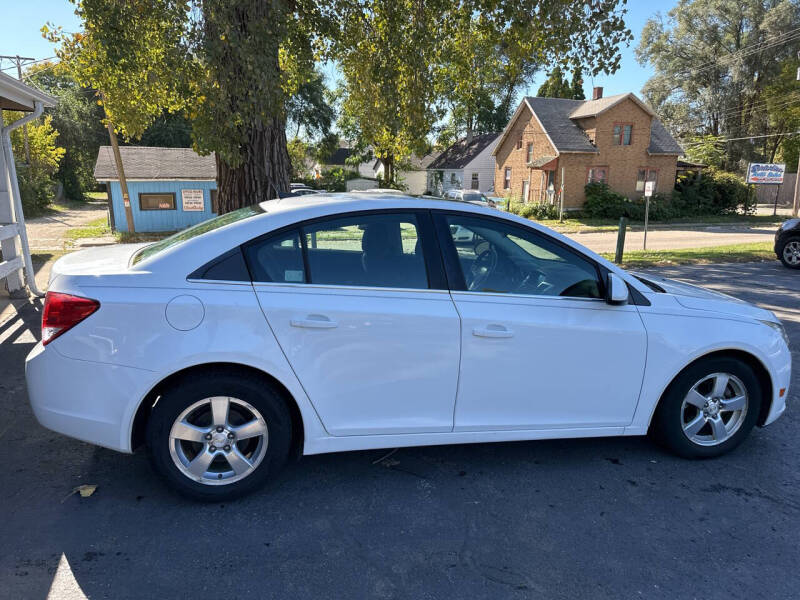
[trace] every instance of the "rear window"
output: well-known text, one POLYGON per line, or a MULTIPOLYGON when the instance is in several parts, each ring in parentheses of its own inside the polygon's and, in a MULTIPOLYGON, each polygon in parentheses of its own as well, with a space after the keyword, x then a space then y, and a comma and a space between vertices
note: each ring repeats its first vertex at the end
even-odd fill
POLYGON ((133 257, 132 264, 135 264, 191 239, 219 228, 267 212, 259 205, 251 205, 200 223, 147 246, 138 251, 133 257))

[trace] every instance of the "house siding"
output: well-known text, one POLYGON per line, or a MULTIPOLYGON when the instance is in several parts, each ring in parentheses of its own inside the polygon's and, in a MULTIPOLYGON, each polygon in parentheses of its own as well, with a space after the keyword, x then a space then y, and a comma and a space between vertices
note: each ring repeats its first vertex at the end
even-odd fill
POLYGON ((527 144, 532 142, 534 159, 544 156, 556 156, 556 151, 546 133, 526 105, 518 116, 511 129, 501 145, 497 147, 495 158, 494 183, 497 195, 522 200, 523 181, 530 181, 530 196, 528 200, 536 202, 542 197, 542 169, 532 169, 527 166, 527 144), (510 189, 504 189, 504 174, 507 167, 512 169, 511 185, 510 189), (521 138, 523 146, 518 150, 517 143, 521 138))
POLYGON ((479 190, 483 193, 494 193, 497 189, 495 185, 495 160, 493 152, 499 140, 499 135, 496 140, 492 142, 485 148, 471 161, 462 170, 462 185, 464 189, 471 189, 471 185, 473 173, 477 173, 479 178, 479 190))
MULTIPOLYGON (((134 227, 137 232, 152 232, 177 231, 216 216, 211 207, 211 190, 216 190, 216 181, 153 181, 127 181, 134 221, 134 227), (175 193, 175 210, 147 210, 143 211, 139 209, 139 193, 175 193), (182 211, 182 189, 203 189, 204 211, 182 211)), ((110 185, 115 229, 119 231, 128 231, 125 210, 122 199, 121 187, 118 181, 111 181, 110 185)))

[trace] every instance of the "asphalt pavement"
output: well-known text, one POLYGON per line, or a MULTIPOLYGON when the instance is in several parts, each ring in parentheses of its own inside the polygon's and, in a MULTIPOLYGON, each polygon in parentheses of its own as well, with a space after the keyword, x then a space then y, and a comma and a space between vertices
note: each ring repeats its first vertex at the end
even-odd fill
POLYGON ((38 426, 28 405, 23 373, 24 358, 39 337, 39 304, 29 303, 0 325, 0 476, 3 515, 0 521, 0 598, 432 598, 664 598, 797 598, 800 587, 800 469, 798 400, 800 352, 800 275, 773 262, 664 268, 659 273, 717 289, 777 310, 792 340, 795 367, 788 412, 772 426, 756 430, 738 450, 717 460, 691 461, 676 458, 642 438, 546 441, 401 449, 387 457, 388 450, 309 456, 289 466, 271 486, 238 502, 198 505, 174 495, 151 471, 144 454, 124 455, 59 436, 38 426), (98 486, 89 498, 70 492, 84 483, 98 486))

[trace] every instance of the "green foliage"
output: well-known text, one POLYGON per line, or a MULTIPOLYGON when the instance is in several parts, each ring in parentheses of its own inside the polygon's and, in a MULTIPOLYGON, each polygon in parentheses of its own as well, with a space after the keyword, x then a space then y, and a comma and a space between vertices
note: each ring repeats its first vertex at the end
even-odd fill
POLYGON ((557 66, 550 71, 547 80, 538 88, 537 97, 567 98, 571 98, 573 94, 572 86, 564 77, 560 66, 557 66))
POLYGON ((684 145, 686 156, 692 161, 698 162, 714 168, 721 168, 725 157, 723 146, 718 143, 715 136, 708 135, 690 137, 688 143, 684 145))
POLYGON ((295 181, 303 182, 311 188, 325 190, 329 192, 342 192, 346 191, 346 182, 351 179, 358 178, 359 176, 358 172, 340 167, 334 168, 322 171, 321 176, 318 178, 307 176, 295 179, 295 181))
POLYGON ((308 165, 309 155, 309 147, 304 141, 297 137, 287 142, 287 148, 289 155, 291 166, 291 181, 296 182, 302 180, 310 176, 310 166, 308 165))
POLYGON ((95 102, 93 90, 81 87, 61 63, 44 62, 29 66, 25 74, 26 79, 36 87, 56 97, 58 101, 55 107, 46 109, 45 114, 52 116, 52 126, 58 133, 57 144, 66 150, 53 177, 63 183, 65 196, 73 200, 81 200, 89 190, 95 189, 97 184, 92 175, 99 147, 108 143, 108 133, 102 122, 103 115, 101 107, 95 102))
POLYGON ((525 218, 536 220, 555 219, 559 218, 559 207, 548 203, 523 203, 514 197, 508 201, 507 207, 507 211, 525 218))
MULTIPOLYGON (((12 150, 15 156, 20 193, 24 212, 29 216, 41 214, 53 198, 54 176, 66 151, 55 143, 59 133, 52 127, 52 116, 48 115, 42 120, 27 124, 30 162, 25 164, 24 140, 22 127, 11 132, 12 150)), ((5 112, 6 126, 23 117, 23 113, 13 112, 5 112)))
POLYGON ((778 103, 770 103, 769 98, 791 99, 797 90, 793 71, 787 66, 791 81, 785 92, 770 92, 770 87, 778 80, 787 60, 793 59, 796 49, 785 35, 800 28, 800 4, 795 0, 680 0, 664 19, 660 14, 649 20, 643 29, 636 52, 639 63, 650 65, 656 74, 643 86, 644 98, 654 107, 673 133, 684 139, 708 135, 716 136, 720 139, 741 138, 721 145, 725 153, 723 168, 742 171, 747 162, 769 160, 774 154, 780 135, 749 141, 747 137, 785 133, 792 130, 787 120, 775 118, 774 110, 778 103))
POLYGON ((585 98, 583 87, 584 82, 581 67, 577 67, 573 70, 573 74, 571 84, 571 91, 572 93, 571 98, 577 100, 584 100, 585 98))
POLYGON ((301 82, 295 94, 289 96, 286 101, 286 111, 288 124, 295 127, 295 137, 299 137, 302 130, 306 137, 311 138, 325 136, 329 133, 336 115, 332 103, 331 95, 325 84, 324 76, 316 69, 310 76, 308 80, 301 82))
MULTIPOLYGON (((755 209, 755 192, 736 174, 710 169, 699 179, 690 175, 680 177, 675 189, 669 195, 655 194, 650 200, 649 219, 655 221, 663 221, 672 219, 699 216, 742 214, 752 214, 755 209)), ((582 212, 586 217, 595 218, 617 219, 623 216, 633 220, 644 221, 645 211, 645 197, 630 199, 611 190, 608 185, 601 183, 590 183, 585 186, 586 199, 582 212)))
POLYGON ((144 132, 137 145, 147 146, 188 148, 192 146, 192 124, 183 112, 175 113, 170 113, 165 111, 158 117, 153 122, 144 132))

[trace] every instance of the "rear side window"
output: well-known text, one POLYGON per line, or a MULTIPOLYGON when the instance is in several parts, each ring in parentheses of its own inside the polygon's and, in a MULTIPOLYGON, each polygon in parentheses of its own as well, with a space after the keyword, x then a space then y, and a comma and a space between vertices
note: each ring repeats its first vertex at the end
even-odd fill
POLYGON ((306 283, 302 248, 299 230, 292 230, 261 240, 253 245, 244 246, 244 253, 254 281, 263 282, 290 283, 306 283))
POLYGON ((383 213, 334 218, 315 222, 298 229, 268 237, 244 247, 244 253, 254 281, 266 282, 421 289, 428 289, 429 285, 416 216, 412 214, 387 214, 383 213))

